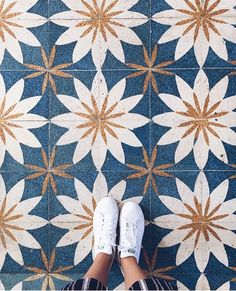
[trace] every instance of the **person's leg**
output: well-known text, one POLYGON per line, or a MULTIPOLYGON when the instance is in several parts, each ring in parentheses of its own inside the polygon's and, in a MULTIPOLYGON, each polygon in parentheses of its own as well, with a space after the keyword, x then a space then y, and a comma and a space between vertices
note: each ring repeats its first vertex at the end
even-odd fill
POLYGON ((126 202, 122 208, 120 215, 120 240, 118 249, 119 253, 119 257, 122 271, 125 279, 125 284, 127 289, 135 282, 139 280, 144 279, 147 277, 138 264, 141 248, 144 231, 144 216, 142 211, 139 205, 133 202, 126 202))
POLYGON ((128 289, 137 281, 142 280, 147 278, 147 276, 144 272, 139 266, 135 257, 124 257, 126 258, 122 258, 120 262, 121 264, 122 271, 125 279, 125 283, 126 289, 128 289))
POLYGON ((98 203, 93 216, 93 225, 94 243, 92 253, 94 262, 93 263, 83 278, 76 281, 72 282, 66 286, 63 290, 104 290, 107 284, 108 274, 112 264, 115 256, 116 236, 116 230, 119 212, 117 204, 115 200, 109 197, 105 197, 98 203))
POLYGON ((105 286, 107 285, 108 274, 114 259, 115 252, 116 238, 116 230, 119 210, 117 204, 115 200, 109 197, 104 197, 98 204, 95 210, 93 218, 94 245, 93 248, 93 256, 94 262, 85 275, 85 278, 94 278, 98 280, 105 286))
POLYGON ((96 257, 93 263, 85 275, 84 278, 92 278, 96 279, 100 282, 101 282, 103 286, 106 286, 107 284, 109 270, 111 266, 112 260, 112 255, 110 255, 103 253, 99 253, 96 257))

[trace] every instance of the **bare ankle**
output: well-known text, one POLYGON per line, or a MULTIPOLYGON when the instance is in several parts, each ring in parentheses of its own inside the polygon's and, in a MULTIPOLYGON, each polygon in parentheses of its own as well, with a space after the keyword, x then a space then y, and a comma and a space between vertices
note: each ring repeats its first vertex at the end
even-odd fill
POLYGON ((121 258, 121 265, 122 265, 126 264, 124 265, 130 264, 134 265, 132 264, 138 265, 136 258, 132 256, 128 256, 130 257, 121 258))
POLYGON ((111 255, 104 253, 100 252, 102 253, 98 253, 96 257, 96 260, 109 261, 113 260, 112 259, 112 255, 111 255))

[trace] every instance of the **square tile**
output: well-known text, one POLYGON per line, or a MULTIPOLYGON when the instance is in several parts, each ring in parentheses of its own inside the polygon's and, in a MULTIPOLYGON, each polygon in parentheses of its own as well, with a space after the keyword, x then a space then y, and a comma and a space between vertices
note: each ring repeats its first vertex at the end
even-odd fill
MULTIPOLYGON (((175 59, 178 60, 194 49, 194 54, 198 64, 201 68, 205 63, 206 66, 221 67, 228 66, 227 62, 232 59, 231 55, 231 51, 233 51, 232 43, 234 43, 234 19, 236 12, 234 9, 234 3, 229 2, 228 5, 227 10, 222 9, 222 3, 216 3, 215 6, 211 6, 211 3, 205 1, 199 2, 179 2, 166 0, 168 1, 156 1, 156 2, 161 2, 161 5, 156 5, 154 0, 152 4, 153 11, 152 19, 161 25, 159 26, 164 28, 168 25, 167 30, 161 34, 161 38, 157 41, 160 43, 169 43, 171 40, 175 49, 175 59), (207 23, 204 32, 202 28, 202 22, 198 22, 194 11, 201 14, 203 10, 202 18, 204 21, 206 15, 210 16, 207 23), (168 4, 163 11, 163 2, 168 3, 168 4), (215 24, 218 20, 221 24, 216 28, 215 24), (217 30, 217 34, 212 32, 217 30), (227 46, 228 42, 231 47, 227 46), (194 23, 194 19, 197 21, 194 23)), ((190 53, 188 59, 192 59, 190 53)))
POLYGON ((32 123, 29 127, 29 121, 23 121, 15 124, 19 126, 17 131, 15 130, 12 131, 17 139, 13 139, 7 132, 6 136, 6 140, 7 144, 5 145, 1 156, 0 167, 1 171, 6 171, 10 172, 13 171, 22 173, 25 172, 24 165, 28 162, 32 162, 32 155, 36 156, 35 155, 41 147, 47 145, 49 141, 49 135, 48 126, 46 122, 40 122, 34 121, 34 128, 32 128, 32 123))
POLYGON ((76 70, 96 70, 93 60, 91 51, 89 47, 88 47, 87 51, 83 52, 82 48, 78 48, 81 42, 78 28, 75 27, 78 21, 74 20, 70 20, 55 20, 55 24, 53 20, 49 22, 50 32, 50 40, 51 54, 55 50, 53 62, 53 67, 59 70, 63 71, 68 69, 73 71, 76 70))
MULTIPOLYGON (((185 213, 186 209, 182 201, 182 193, 184 193, 184 190, 189 193, 189 200, 191 195, 193 195, 192 190, 193 192, 199 172, 197 171, 183 171, 177 170, 175 171, 171 170, 167 170, 164 172, 170 176, 159 176, 155 175, 155 180, 157 191, 152 186, 151 193, 152 191, 151 200, 151 216, 153 221, 156 217, 167 221, 169 220, 175 222, 182 221, 182 218, 177 215, 172 214, 179 213, 185 213)), ((199 199, 201 200, 201 194, 199 199)), ((192 200, 189 201, 192 203, 192 200)))
MULTIPOLYGON (((70 108, 69 103, 66 103, 67 99, 73 101, 78 103, 80 99, 84 98, 86 93, 86 98, 91 98, 90 94, 93 88, 94 94, 96 91, 99 95, 99 90, 98 79, 99 78, 95 79, 96 71, 84 71, 66 70, 61 72, 60 76, 56 75, 52 75, 53 82, 49 82, 51 83, 47 85, 50 86, 50 105, 49 109, 50 113, 50 119, 56 118, 62 120, 73 121, 79 118, 75 116, 70 117, 62 114, 71 112, 70 108), (86 92, 83 91, 85 88, 86 92), (61 96, 67 96, 65 97, 61 96)), ((74 108, 77 109, 78 105, 74 108)), ((98 99, 98 97, 95 98, 98 99)))
POLYGON ((150 49, 150 42, 151 32, 150 21, 147 19, 122 19, 118 20, 123 28, 122 30, 117 29, 116 34, 118 35, 107 40, 107 45, 102 37, 100 41, 101 47, 101 65, 103 70, 108 69, 130 69, 132 63, 140 65, 145 64, 144 53, 144 48, 148 53, 150 49))
MULTIPOLYGON (((132 136, 133 141, 137 141, 137 144, 132 143, 132 140, 125 140, 125 138, 116 141, 117 144, 112 144, 109 146, 106 157, 107 157, 102 167, 105 172, 110 170, 114 171, 115 169, 120 170, 118 169, 124 170, 128 169, 127 166, 129 167, 129 170, 132 170, 132 165, 136 166, 140 165, 145 167, 144 160, 143 156, 145 151, 150 157, 150 145, 149 128, 149 124, 146 125, 136 129, 132 130, 132 136), (121 146, 118 145, 121 141, 121 146)), ((101 154, 103 157, 105 153, 104 149, 103 145, 100 149, 101 154)), ((127 120, 127 122, 134 123, 137 121, 134 119, 132 120, 127 120)))
POLYGON ((11 23, 17 22, 19 20, 28 20, 28 24, 31 20, 41 20, 45 18, 47 18, 48 13, 48 1, 46 0, 34 0, 28 1, 24 3, 21 1, 16 0, 18 1, 10 1, 3 4, 2 11, 4 11, 3 15, 5 19, 10 19, 11 23))
MULTIPOLYGON (((24 115, 18 117, 18 121, 27 121, 32 120, 40 122, 40 121, 45 122, 49 116, 49 98, 47 90, 43 93, 42 90, 41 85, 39 81, 41 79, 43 83, 42 76, 36 79, 27 77, 32 73, 28 71, 2 71, 1 77, 2 81, 2 86, 5 93, 10 96, 10 95, 14 94, 14 99, 11 103, 15 102, 19 102, 19 104, 26 106, 27 110, 24 115)), ((23 109, 21 108, 21 114, 23 109)), ((8 106, 8 104, 5 105, 8 106)))
POLYGON ((24 64, 34 62, 38 62, 39 56, 38 52, 41 45, 46 51, 49 43, 49 27, 46 19, 35 19, 33 20, 21 19, 17 25, 20 25, 20 28, 14 28, 13 29, 11 25, 12 33, 16 36, 13 39, 8 33, 4 34, 4 42, 0 54, 0 70, 28 70, 24 64))
MULTIPOLYGON (((182 261, 180 251, 185 258, 184 252, 190 251, 195 241, 194 249, 197 268, 202 272, 210 264, 210 260, 208 249, 214 255, 219 262, 223 260, 220 256, 228 244, 230 247, 227 253, 234 252, 235 245, 234 241, 235 233, 235 215, 231 215, 236 211, 230 199, 228 181, 224 179, 223 182, 218 183, 213 186, 211 185, 212 179, 201 171, 195 182, 194 189, 190 189, 188 185, 176 178, 176 184, 181 199, 174 198, 170 192, 166 195, 158 195, 161 201, 171 212, 164 214, 161 207, 155 207, 156 203, 152 199, 152 217, 155 212, 159 215, 153 220, 158 227, 171 230, 162 240, 159 244, 159 247, 168 247, 180 243, 184 245, 179 248, 176 259, 177 264, 182 261), (200 238, 196 235, 196 231, 191 231, 195 224, 195 229, 199 229, 200 233, 200 238), (202 225, 208 222, 205 234, 203 236, 202 225), (221 248, 221 252, 217 253, 214 249, 221 248), (204 253, 203 257, 199 261, 199 254, 204 253), (210 224, 211 220, 215 222, 210 224), (175 213, 178 215, 173 215, 175 213)), ((223 264, 227 264, 225 256, 223 264)), ((186 256, 186 259, 190 256, 186 256)))
POLYGON ((7 253, 6 257, 3 255, 2 259, 4 263, 1 270, 1 274, 8 274, 17 273, 23 275, 27 274, 29 277, 30 270, 26 267, 34 267, 35 264, 42 267, 42 263, 38 259, 41 255, 40 249, 43 248, 46 253, 49 249, 49 244, 48 240, 49 234, 48 227, 46 224, 44 227, 38 228, 38 222, 36 223, 32 222, 31 225, 29 222, 24 224, 22 222, 21 226, 22 228, 26 227, 26 231, 17 231, 20 233, 15 232, 14 234, 17 238, 17 242, 9 241, 6 249, 7 253), (17 243, 18 247, 15 247, 17 243))
POLYGON ((166 68, 167 74, 163 73, 153 73, 156 83, 157 93, 154 86, 151 87, 151 115, 152 117, 158 114, 161 114, 165 112, 169 112, 175 104, 174 98, 170 99, 170 104, 161 99, 162 95, 171 95, 178 97, 182 97, 183 92, 180 91, 182 87, 179 82, 177 84, 177 80, 181 82, 183 80, 189 87, 193 88, 196 81, 197 76, 199 73, 199 69, 182 69, 184 70, 176 69, 166 68))
MULTIPOLYGON (((197 75, 190 77, 186 74, 191 72, 186 70, 184 75, 176 76, 176 87, 170 86, 166 92, 159 94, 160 99, 155 96, 151 99, 156 101, 152 107, 153 123, 171 128, 161 135, 161 132, 157 131, 161 136, 158 141, 159 145, 173 144, 179 141, 175 154, 175 159, 177 162, 182 161, 193 149, 194 159, 199 169, 205 168, 207 164, 209 153, 213 153, 219 161, 222 161, 227 164, 228 162, 228 156, 224 146, 224 142, 230 146, 234 146, 235 133, 234 129, 235 125, 234 119, 234 105, 227 106, 234 98, 232 94, 234 86, 231 79, 227 75, 227 70, 221 70, 215 74, 215 80, 212 79, 213 70, 204 70, 197 71, 197 75), (201 131, 197 124, 201 114, 205 114, 204 119, 210 124, 201 131), (196 106, 200 106, 195 118, 189 110, 195 110, 196 106), (155 115, 154 111, 165 112, 155 115), (163 106, 162 100, 167 106, 163 106), (179 93, 181 99, 177 98, 179 93), (217 98, 218 101, 213 101, 217 98)), ((233 147, 229 152, 233 151, 233 147)))
MULTIPOLYGON (((160 66, 164 65, 168 65, 166 68, 166 66, 162 67, 163 69, 176 68, 198 68, 199 66, 198 62, 197 62, 193 47, 190 47, 182 50, 186 53, 179 52, 180 49, 178 49, 180 40, 181 39, 176 37, 176 33, 170 31, 171 26, 167 26, 166 24, 161 24, 167 22, 166 19, 172 19, 170 18, 152 18, 151 25, 151 36, 152 50, 157 46, 158 52, 157 50, 156 65, 160 66), (162 39, 164 34, 166 34, 169 33, 169 37, 165 39, 162 39)), ((176 18, 176 23, 178 19, 180 19, 176 18)))
POLYGON ((119 94, 120 99, 123 103, 125 99, 129 100, 128 97, 140 95, 140 100, 137 102, 135 102, 135 106, 133 106, 129 112, 134 113, 142 114, 142 115, 148 118, 150 115, 150 100, 149 89, 150 83, 145 80, 148 77, 146 72, 139 76, 138 70, 130 70, 132 69, 124 70, 107 70, 103 69, 102 73, 104 77, 104 81, 105 87, 103 87, 103 91, 107 89, 104 88, 107 87, 108 94, 119 94))
POLYGON ((57 248, 52 250, 53 251, 49 250, 45 251, 46 250, 40 250, 39 254, 35 254, 36 259, 33 263, 34 268, 38 268, 39 270, 28 267, 30 272, 27 276, 22 283, 23 283, 24 289, 29 289, 30 291, 33 287, 39 289, 43 287, 58 289, 63 287, 73 280, 76 275, 67 273, 74 267, 64 263, 66 262, 61 260, 61 255, 57 248), (45 274, 47 271, 50 275, 50 286, 48 286, 48 278, 45 274), (42 276, 35 276, 39 271, 40 268, 42 276), (49 271, 48 264, 49 260, 51 263, 51 268, 49 271))

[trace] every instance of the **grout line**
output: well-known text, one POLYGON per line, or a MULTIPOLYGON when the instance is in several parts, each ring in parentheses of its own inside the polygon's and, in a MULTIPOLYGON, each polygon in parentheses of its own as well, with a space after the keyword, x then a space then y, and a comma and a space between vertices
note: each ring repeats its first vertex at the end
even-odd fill
MULTIPOLYGON (((149 158, 150 160, 152 149, 152 121, 151 123, 152 117, 152 108, 151 104, 152 98, 152 86, 150 81, 149 83, 149 88, 148 86, 149 94, 149 120, 150 118, 149 127, 149 158)), ((149 190, 148 188, 149 194, 149 221, 151 221, 152 215, 152 186, 150 182, 149 185, 149 190)), ((149 20, 149 58, 151 57, 152 53, 152 27, 151 20, 149 20)), ((151 14, 151 0, 150 1, 150 16, 151 14)))
MULTIPOLYGON (((54 20, 61 21, 59 20, 66 21, 82 21, 88 19, 84 17, 70 18, 61 17, 59 18, 53 18, 53 16, 54 14, 49 17, 48 15, 45 19, 37 18, 17 18, 17 17, 14 19, 19 19, 25 21, 29 20, 42 21, 42 22, 46 20, 47 20, 47 22, 51 21, 52 23, 54 20)), ((182 17, 174 17, 166 16, 158 17, 154 17, 150 15, 151 16, 141 17, 131 18, 113 17, 113 19, 118 20, 124 21, 129 20, 133 20, 134 22, 137 20, 141 20, 154 21, 157 19, 184 19, 189 18, 184 16, 182 17)), ((226 19, 231 18, 236 16, 233 13, 232 15, 224 16, 220 17, 223 19, 226 19)), ((63 11, 57 13, 59 13, 72 11, 74 10, 65 10, 63 11)), ((166 11, 166 9, 158 12, 156 13, 159 13, 165 11, 166 11)), ((134 12, 136 11, 129 10, 129 12, 134 12)), ((151 13, 152 9, 149 13, 151 13)), ((144 14, 143 14, 144 16, 146 15, 144 14)), ((176 9, 171 9, 174 10, 176 9)), ((171 26, 173 25, 168 25, 171 26)))
MULTIPOLYGON (((230 67, 190 67, 185 67, 181 68, 175 67, 168 67, 168 70, 175 70, 180 71, 185 70, 201 70, 199 69, 208 70, 236 70, 236 67, 232 67, 234 66, 230 67)), ((63 70, 63 69, 60 71, 69 72, 97 72, 98 70, 96 69, 73 69, 63 70)), ((123 68, 122 69, 118 68, 119 69, 113 68, 103 68, 99 70, 101 71, 123 71, 137 71, 136 69, 128 68, 127 69, 123 68)), ((31 72, 36 70, 25 70, 7 69, 0 69, 0 72, 31 72)), ((125 63, 124 64, 125 66, 125 63)))
MULTIPOLYGON (((53 15, 47 18, 48 21, 61 20, 74 21, 78 21, 87 20, 87 18, 86 17, 82 18, 83 17, 73 18, 52 18, 53 15)), ((148 20, 146 21, 152 20, 152 17, 147 16, 145 17, 128 18, 117 17, 113 17, 113 19, 118 20, 125 20, 123 21, 133 20, 135 22, 137 20, 148 20)), ((59 13, 66 12, 66 9, 65 11, 57 12, 59 13)), ((128 10, 130 11, 128 12, 136 12, 134 11, 128 10)), ((70 11, 74 11, 72 10, 67 10, 70 11)), ((27 19, 22 19, 25 20, 29 20, 27 19)), ((162 18, 164 18, 163 16, 162 18)), ((156 19, 155 17, 154 19, 156 19)), ((33 18, 32 20, 34 20, 33 18)))
MULTIPOLYGON (((232 170, 217 169, 213 170, 215 169, 200 170, 202 169, 194 170, 190 170, 186 169, 180 170, 165 170, 165 172, 171 172, 169 173, 176 172, 200 172, 202 171, 203 173, 208 172, 230 172, 236 172, 236 169, 234 168, 232 168, 232 170)), ((104 170, 90 169, 92 170, 88 170, 80 171, 80 173, 86 173, 92 171, 106 173, 121 173, 128 172, 133 173, 137 171, 133 170, 128 170, 130 169, 125 170, 121 170, 117 171, 113 170, 104 170)), ((22 171, 14 171, 1 170, 0 168, 0 173, 21 173, 22 171)), ((28 170, 30 172, 35 170, 28 170)), ((75 170, 73 170, 77 172, 79 171, 75 170)), ((73 164, 73 166, 75 165, 77 164, 73 164)))

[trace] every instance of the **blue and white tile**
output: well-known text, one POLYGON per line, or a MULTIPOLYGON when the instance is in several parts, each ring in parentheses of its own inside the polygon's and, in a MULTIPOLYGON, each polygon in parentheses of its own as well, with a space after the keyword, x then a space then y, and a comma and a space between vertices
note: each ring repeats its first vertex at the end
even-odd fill
MULTIPOLYGON (((15 184, 11 189, 6 189, 5 183, 1 175, 1 209, 3 209, 3 220, 10 221, 10 225, 6 226, 6 231, 4 228, 1 238, 1 268, 3 273, 10 273, 13 267, 8 260, 9 256, 18 267, 24 265, 25 261, 24 248, 27 250, 40 249, 40 243, 34 235, 36 229, 39 235, 41 229, 47 225, 47 220, 42 217, 43 216, 37 215, 31 214, 33 210, 41 200, 41 196, 24 197, 27 195, 26 184, 24 180, 21 180, 15 184)), ((41 215, 42 215, 42 208, 41 210, 41 215)))
POLYGON ((150 48, 150 38, 151 34, 150 27, 150 21, 147 19, 135 19, 129 20, 125 19, 121 19, 120 22, 122 26, 126 27, 127 31, 117 32, 117 37, 113 39, 106 43, 103 41, 101 41, 101 61, 102 69, 115 69, 113 70, 121 69, 125 69, 133 68, 130 64, 135 64, 147 66, 145 63, 144 53, 143 50, 147 50, 149 54, 150 48))
POLYGON ((176 256, 176 265, 181 264, 193 254, 195 259, 196 265, 200 272, 204 271, 209 263, 210 253, 219 261, 227 267, 229 262, 226 250, 226 246, 230 246, 231 248, 235 248, 235 222, 236 218, 235 213, 235 197, 229 200, 227 196, 229 189, 229 180, 227 179, 220 183, 213 189, 209 189, 208 181, 204 173, 200 172, 196 180, 193 192, 185 183, 177 179, 176 183, 181 200, 167 195, 159 195, 160 200, 173 213, 159 216, 154 219, 154 223, 163 228, 174 229, 162 239, 158 246, 166 248, 180 243, 176 256), (204 221, 214 221, 214 223, 203 228, 204 221))
MULTIPOLYGON (((176 51, 178 47, 178 40, 174 38, 173 40, 169 40, 165 42, 162 41, 162 37, 168 30, 169 26, 159 23, 162 21, 164 22, 172 18, 164 18, 158 19, 158 23, 155 18, 151 18, 151 41, 152 51, 157 45, 158 51, 156 58, 156 65, 160 65, 164 63, 168 62, 164 68, 166 69, 173 68, 199 68, 199 66, 194 52, 194 48, 190 48, 185 54, 177 55, 176 51)), ((173 38, 175 35, 173 33, 173 38)))
POLYGON ((159 43, 166 43, 178 39, 175 51, 175 59, 178 60, 192 48, 194 48, 194 53, 200 68, 204 65, 208 55, 209 49, 210 48, 216 53, 218 57, 226 61, 229 59, 226 43, 227 41, 235 43, 236 28, 234 27, 235 21, 236 11, 234 8, 235 4, 234 1, 222 1, 211 3, 214 1, 203 1, 201 4, 199 1, 179 2, 169 0, 164 1, 171 6, 171 8, 160 12, 155 13, 152 17, 154 21, 163 25, 169 25, 169 27, 159 40, 159 43), (195 21, 196 17, 199 13, 204 16, 202 22, 195 21), (212 17, 209 22, 208 17, 212 17), (197 10, 198 14, 195 14, 197 10), (205 26, 202 24, 206 23, 205 26), (203 21, 207 19, 206 22, 203 21))
POLYGON ((223 142, 235 146, 236 138, 236 132, 230 127, 234 127, 235 119, 234 104, 235 95, 224 99, 228 86, 229 80, 228 76, 223 78, 211 88, 209 88, 209 81, 204 71, 200 70, 196 77, 193 88, 188 85, 184 80, 176 76, 176 81, 181 98, 168 94, 159 94, 159 96, 173 112, 168 112, 157 115, 153 117, 153 121, 159 125, 170 127, 172 128, 159 139, 158 144, 163 145, 170 144, 180 140, 175 153, 175 161, 179 162, 193 150, 194 154, 194 158, 199 169, 203 169, 207 163, 209 150, 219 159, 227 163, 228 159, 223 142), (199 117, 195 118, 195 114, 208 123, 198 124, 199 117))
POLYGON ((2 146, 0 162, 1 166, 3 163, 6 151, 8 151, 14 159, 18 162, 22 164, 24 163, 24 156, 20 144, 23 144, 33 148, 41 147, 41 142, 35 133, 47 125, 47 119, 39 114, 41 112, 32 112, 37 106, 41 100, 41 96, 35 96, 27 98, 22 98, 25 89, 24 85, 25 83, 23 79, 21 79, 18 81, 11 87, 7 90, 3 77, 1 75, 0 79, 1 85, 1 93, 0 95, 2 123, 1 136, 1 142, 2 146))
MULTIPOLYGON (((10 29, 10 33, 3 31, 3 35, 1 39, 0 54, 0 60, 1 68, 8 67, 8 63, 12 59, 19 64, 23 64, 25 56, 23 50, 23 43, 27 48, 32 50, 33 48, 42 46, 40 42, 42 35, 40 32, 47 30, 47 24, 45 24, 47 20, 45 19, 17 19, 15 25, 16 26, 10 26, 9 31, 10 29), (9 53, 6 55, 7 59, 5 59, 5 53, 9 53)), ((43 42, 48 42, 47 35, 45 33, 43 42)))
POLYGON ((66 20, 57 20, 56 23, 52 19, 49 23, 50 37, 49 35, 50 41, 49 41, 51 49, 55 46, 56 52, 53 64, 55 67, 60 65, 59 69, 64 70, 70 69, 68 70, 96 70, 96 68, 93 61, 92 56, 91 50, 89 50, 83 54, 82 53, 82 51, 78 52, 77 47, 80 40, 76 27, 74 27, 75 31, 72 33, 68 31, 70 26, 75 25, 74 21, 68 19, 66 20), (67 38, 63 41, 61 38, 63 34, 67 34, 67 38), (68 64, 68 66, 62 66, 62 64, 68 64), (74 59, 78 58, 78 61, 74 59), (83 55, 78 55, 78 54, 82 54, 83 55))
MULTIPOLYGON (((18 226, 11 230, 14 234, 9 236, 3 231, 6 242, 0 238, 0 249, 10 252, 1 262, 0 287, 7 289, 60 289, 69 281, 83 276, 92 262, 92 216, 97 202, 104 196, 112 196, 121 204, 130 199, 139 203, 144 212, 146 224, 140 263, 145 270, 163 276, 182 289, 231 289, 235 287, 235 185, 236 181, 235 140, 235 67, 236 63, 235 42, 235 0, 206 1, 142 0, 115 1, 109 0, 86 1, 63 0, 4 1, 1 13, 22 26, 5 25, 11 30, 4 29, 1 36, 0 67, 2 77, 0 87, 0 140, 2 144, 0 173, 4 181, 1 186, 1 196, 7 197, 6 204, 16 205, 12 212, 18 211, 21 218, 10 223, 18 226), (110 14, 108 26, 91 26, 90 6, 99 13, 110 14), (202 22, 193 23, 197 10, 202 12, 202 22), (109 117, 101 128, 99 121, 105 114, 109 117), (205 17, 210 14, 212 20, 203 26, 205 17), (211 223, 206 228, 201 228, 206 220, 211 223)), ((109 289, 121 289, 123 280, 116 262, 112 268, 109 289)))

